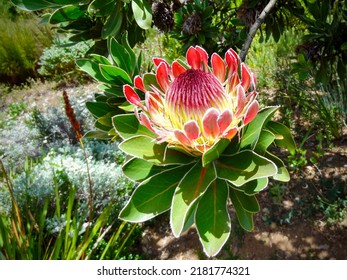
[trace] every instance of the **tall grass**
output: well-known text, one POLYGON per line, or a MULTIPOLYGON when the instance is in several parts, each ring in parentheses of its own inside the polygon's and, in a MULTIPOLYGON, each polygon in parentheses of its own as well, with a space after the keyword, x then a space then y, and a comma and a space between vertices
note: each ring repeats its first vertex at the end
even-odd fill
POLYGON ((4 215, 0 213, 0 259, 13 260, 45 260, 98 259, 119 259, 124 257, 124 251, 126 244, 130 242, 130 238, 138 226, 135 224, 129 225, 125 222, 121 223, 117 222, 117 217, 113 212, 113 207, 112 203, 105 207, 94 221, 87 222, 80 218, 81 214, 79 205, 81 202, 77 199, 75 187, 69 188, 65 201, 61 198, 58 182, 54 179, 55 189, 55 196, 46 198, 40 206, 33 210, 21 211, 17 204, 13 191, 11 181, 6 172, 1 160, 0 161, 1 170, 6 180, 6 184, 11 195, 12 210, 10 215, 4 215), (47 229, 47 219, 53 216, 61 226, 54 234, 47 229))
POLYGON ((38 60, 43 51, 43 49, 51 44, 52 38, 52 34, 48 27, 38 26, 38 22, 36 18, 18 18, 14 20, 4 17, 0 18, 0 82, 3 82, 13 84, 24 82, 29 77, 36 76, 36 69, 38 60))

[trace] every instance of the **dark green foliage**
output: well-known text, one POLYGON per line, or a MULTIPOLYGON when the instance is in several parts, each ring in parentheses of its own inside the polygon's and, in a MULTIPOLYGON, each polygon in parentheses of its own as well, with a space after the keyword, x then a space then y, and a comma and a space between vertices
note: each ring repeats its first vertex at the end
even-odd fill
MULTIPOLYGON (((306 7, 305 13, 298 18, 306 25, 309 32, 302 38, 303 43, 297 47, 297 51, 305 56, 303 57, 312 63, 310 69, 314 69, 314 75, 316 83, 321 83, 325 85, 339 79, 345 88, 347 87, 347 40, 347 2, 334 0, 311 1, 305 0, 304 3, 306 7)), ((302 58, 299 57, 300 68, 303 66, 302 58)))
POLYGON ((105 54, 107 51, 107 38, 112 37, 119 39, 127 30, 131 31, 131 36, 129 36, 129 41, 132 46, 135 44, 144 40, 144 29, 149 29, 152 18, 149 10, 147 1, 141 0, 131 1, 115 0, 93 0, 75 1, 77 0, 61 1, 54 0, 48 1, 13 0, 10 0, 13 4, 22 9, 33 11, 43 10, 49 8, 51 12, 42 16, 42 22, 47 22, 58 27, 58 32, 70 34, 70 41, 74 43, 91 40, 95 42, 89 52, 94 53, 105 54))
POLYGON ((196 0, 192 3, 188 3, 175 13, 175 25, 172 34, 172 36, 182 42, 182 52, 184 52, 192 45, 199 45, 204 47, 208 51, 212 51, 212 48, 215 47, 217 37, 217 33, 218 29, 212 24, 213 18, 213 7, 206 1, 202 1, 196 0))
POLYGON ((95 100, 86 103, 86 106, 96 120, 95 126, 97 130, 88 132, 85 137, 92 138, 107 139, 111 139, 117 136, 112 124, 112 117, 133 108, 126 100, 123 94, 123 84, 132 84, 135 76, 139 74, 142 61, 142 55, 136 56, 135 53, 128 43, 128 37, 126 33, 122 38, 118 41, 113 38, 108 41, 108 49, 111 57, 106 57, 94 54, 85 59, 78 59, 76 62, 81 69, 86 72, 96 80, 101 83, 99 87, 104 93, 95 94, 95 100))

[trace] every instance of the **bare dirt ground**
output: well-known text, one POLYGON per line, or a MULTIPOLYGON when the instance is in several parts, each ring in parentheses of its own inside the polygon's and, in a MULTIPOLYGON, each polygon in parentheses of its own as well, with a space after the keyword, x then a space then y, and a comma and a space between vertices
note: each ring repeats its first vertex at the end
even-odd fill
MULTIPOLYGON (((318 210, 312 212, 310 203, 315 203, 318 192, 325 192, 324 188, 320 185, 323 179, 344 185, 345 196, 347 191, 347 148, 346 141, 342 140, 338 147, 331 148, 326 151, 318 166, 305 166, 300 174, 293 174, 281 201, 275 201, 268 190, 258 196, 260 205, 262 210, 255 217, 254 232, 245 232, 238 226, 231 206, 230 213, 234 229, 231 237, 216 259, 343 259, 347 259, 347 221, 346 210, 344 219, 332 225, 328 223, 322 212, 318 210)), ((168 217, 164 216, 157 218, 156 222, 145 226, 141 247, 142 252, 150 259, 157 259, 194 260, 206 258, 204 254, 196 232, 193 228, 186 232, 179 238, 175 238, 170 231, 168 217)))

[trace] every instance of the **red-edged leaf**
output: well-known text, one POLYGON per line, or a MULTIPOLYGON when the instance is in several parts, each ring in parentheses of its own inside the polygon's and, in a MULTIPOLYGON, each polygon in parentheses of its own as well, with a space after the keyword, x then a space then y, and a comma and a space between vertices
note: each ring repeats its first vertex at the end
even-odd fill
POLYGON ((244 124, 246 125, 252 121, 258 113, 259 109, 259 106, 258 101, 254 100, 250 105, 247 110, 244 119, 244 124))
POLYGON ((183 145, 187 145, 187 146, 191 144, 191 140, 189 139, 188 138, 183 132, 179 130, 175 130, 174 133, 174 134, 178 141, 182 143, 183 145))
POLYGON ((142 107, 143 105, 141 103, 140 97, 138 95, 131 86, 127 85, 124 85, 123 87, 123 91, 126 98, 128 102, 136 106, 142 107))
POLYGON ((199 234, 200 240, 203 245, 205 253, 209 256, 214 256, 218 254, 228 239, 230 234, 231 228, 230 218, 228 213, 227 204, 229 189, 224 180, 215 180, 204 194, 200 200, 196 211, 195 220, 197 230, 199 234))
POLYGON ((226 68, 224 61, 217 53, 213 53, 211 58, 212 70, 214 74, 221 83, 225 82, 226 68))
POLYGON ((204 49, 199 46, 196 46, 195 49, 199 52, 201 60, 205 68, 207 68, 208 64, 208 54, 204 49))
POLYGON ((186 55, 187 62, 191 67, 193 69, 201 69, 201 59, 200 54, 194 47, 190 47, 187 52, 186 55))
POLYGON ((251 81, 251 74, 247 67, 243 62, 241 65, 241 84, 243 88, 247 91, 250 85, 251 81))
POLYGON ((143 80, 139 75, 135 76, 134 81, 134 83, 135 87, 143 92, 146 92, 144 85, 143 80))
POLYGON ((232 112, 231 114, 230 110, 226 109, 225 111, 221 113, 217 120, 217 121, 219 128, 220 134, 221 134, 228 128, 231 123, 232 119, 232 112))
POLYGON ((175 78, 176 78, 180 75, 186 71, 186 68, 182 66, 179 62, 175 61, 172 64, 172 73, 174 77, 175 78))
POLYGON ((169 85, 168 70, 168 68, 166 64, 162 62, 163 63, 160 63, 157 69, 156 74, 156 79, 161 88, 165 93, 169 85))

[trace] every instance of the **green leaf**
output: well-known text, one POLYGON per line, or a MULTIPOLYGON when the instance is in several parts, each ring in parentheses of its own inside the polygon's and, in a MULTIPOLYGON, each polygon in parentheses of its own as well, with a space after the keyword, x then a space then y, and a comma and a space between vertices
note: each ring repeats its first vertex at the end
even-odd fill
POLYGON ((106 79, 101 73, 101 72, 99 68, 99 64, 95 62, 90 59, 78 59, 77 58, 76 63, 83 71, 88 73, 89 75, 95 79, 100 82, 107 83, 109 83, 109 80, 106 79))
POLYGON ((347 65, 344 62, 342 57, 340 57, 339 59, 338 57, 337 67, 337 71, 338 75, 341 80, 346 80, 347 69, 347 65))
POLYGON ((97 54, 91 54, 90 57, 98 63, 100 64, 111 65, 111 62, 105 57, 101 55, 97 54))
POLYGON ((104 17, 110 15, 111 11, 115 4, 115 1, 113 0, 95 0, 91 2, 88 8, 88 12, 91 14, 92 14, 97 17, 104 17))
POLYGON ((205 167, 202 166, 201 161, 198 161, 192 169, 188 171, 178 186, 175 192, 172 204, 170 220, 172 230, 174 235, 177 237, 181 234, 187 219, 187 215, 190 209, 194 204, 194 203, 200 196, 204 194, 209 185, 216 179, 216 173, 213 163, 205 167))
POLYGON ((124 98, 124 94, 121 86, 112 85, 108 84, 100 84, 96 87, 99 89, 105 92, 105 95, 110 94, 114 96, 120 97, 124 98))
POLYGON ((135 190, 127 204, 120 213, 119 217, 125 221, 134 222, 144 222, 170 209, 172 199, 175 189, 187 170, 187 166, 179 166, 181 167, 174 168, 158 174, 149 178, 140 184, 135 190))
POLYGON ((288 149, 289 152, 293 155, 294 155, 296 149, 296 145, 292 135, 289 129, 284 125, 280 123, 273 121, 269 121, 266 126, 275 136, 275 142, 277 146, 288 149))
POLYGON ((240 145, 241 149, 247 148, 254 149, 258 141, 261 132, 263 127, 266 122, 275 112, 278 108, 279 107, 267 107, 259 111, 259 112, 253 121, 248 124, 245 128, 244 133, 242 136, 240 145))
POLYGON ((86 10, 85 7, 81 6, 68 5, 54 11, 49 20, 50 25, 51 24, 56 24, 64 22, 68 22, 71 21, 76 20, 85 14, 86 10))
POLYGON ((123 168, 123 173, 131 180, 140 182, 150 177, 166 170, 168 170, 168 167, 158 166, 151 163, 145 160, 138 158, 132 158, 123 165, 122 170, 123 168))
POLYGON ((147 136, 141 135, 139 136, 135 136, 127 139, 120 144, 119 148, 126 153, 135 157, 141 158, 154 164, 161 165, 184 164, 190 163, 196 159, 177 151, 167 148, 167 143, 157 144, 154 138, 147 136))
POLYGON ((143 82, 146 90, 150 91, 152 90, 150 86, 152 85, 159 89, 161 88, 157 82, 156 76, 155 75, 150 73, 145 73, 147 74, 144 74, 143 78, 143 82))
POLYGON ((251 213, 255 213, 259 212, 260 208, 259 204, 255 196, 256 195, 247 195, 244 193, 240 191, 234 190, 234 192, 237 198, 244 210, 251 213))
POLYGON ((96 139, 105 140, 109 140, 114 136, 109 135, 109 134, 103 131, 97 130, 93 131, 89 131, 82 137, 87 138, 96 139))
POLYGON ((97 119, 99 123, 103 125, 108 127, 112 127, 112 118, 115 114, 115 112, 110 112, 106 114, 101 117, 100 117, 97 119))
POLYGON ((148 2, 144 0, 133 0, 132 3, 132 8, 134 15, 135 20, 138 25, 143 29, 148 29, 151 27, 152 19, 151 8, 148 2))
POLYGON ((267 187, 269 179, 267 178, 260 178, 246 183, 240 187, 238 188, 246 194, 248 195, 252 195, 257 193, 263 190, 267 187))
POLYGON ((216 159, 220 158, 219 157, 230 143, 230 140, 223 138, 222 138, 210 148, 207 152, 203 154, 202 158, 203 166, 207 166, 210 163, 216 159))
POLYGON ((239 200, 238 196, 236 195, 236 191, 231 188, 229 188, 229 196, 234 207, 236 214, 238 220, 242 228, 243 228, 248 231, 252 231, 254 227, 253 222, 253 214, 247 211, 243 208, 241 203, 239 200))
POLYGON ((122 5, 118 2, 115 7, 114 6, 110 15, 107 19, 102 29, 102 38, 105 39, 112 36, 116 36, 120 33, 121 27, 123 23, 123 18, 122 5))
POLYGON ((79 43, 77 42, 85 41, 93 39, 92 34, 90 31, 91 30, 86 30, 82 32, 81 32, 71 36, 70 38, 69 36, 69 41, 79 43))
POLYGON ((340 48, 342 48, 340 49, 344 51, 347 50, 347 42, 344 42, 341 46, 340 48))
POLYGON ((114 108, 108 105, 107 103, 103 102, 86 102, 86 106, 89 111, 96 117, 99 118, 111 113, 117 113, 114 108))
POLYGON ((117 85, 132 84, 132 81, 128 74, 122 69, 118 67, 111 65, 105 65, 101 64, 99 65, 100 71, 105 78, 110 82, 117 85))
POLYGON ((228 193, 230 189, 227 186, 225 180, 217 180, 212 183, 200 200, 196 211, 195 222, 201 243, 202 243, 206 254, 211 257, 217 255, 228 239, 230 234, 231 228, 230 218, 228 213, 227 206, 228 193))
POLYGON ((268 152, 267 152, 265 156, 267 158, 276 164, 278 171, 273 177, 275 180, 283 182, 289 182, 290 180, 290 175, 282 160, 274 155, 268 152))
POLYGON ((241 186, 246 183, 255 179, 273 176, 277 173, 277 168, 275 164, 271 161, 266 158, 259 155, 254 152, 249 150, 246 150, 230 156, 223 156, 218 159, 215 163, 216 168, 218 177, 229 181, 233 184, 237 186, 241 186))
POLYGON ((327 68, 328 70, 329 68, 329 64, 327 60, 328 59, 322 59, 318 70, 315 76, 315 81, 318 85, 318 83, 322 83, 323 85, 327 85, 329 82, 329 77, 327 68))
POLYGON ((156 136, 155 134, 144 126, 140 124, 138 120, 134 114, 122 114, 113 117, 113 124, 117 132, 123 139, 127 139, 138 135, 146 135, 150 137, 155 138, 156 136))
POLYGON ((257 143, 254 150, 259 154, 262 155, 264 155, 266 151, 271 144, 275 139, 275 135, 271 132, 267 130, 264 129, 262 130, 257 143))
POLYGON ((117 66, 121 68, 131 75, 135 66, 135 63, 131 60, 133 59, 129 52, 124 46, 120 44, 113 38, 112 37, 109 43, 109 47, 112 59, 117 65, 117 66))
MULTIPOLYGON (((139 65, 137 65, 137 61, 135 52, 134 51, 129 44, 128 39, 128 32, 126 31, 123 35, 121 39, 121 45, 126 49, 128 54, 129 54, 129 59, 127 59, 126 63, 130 63, 129 71, 131 70, 131 71, 134 76, 135 72, 135 68, 138 67, 137 71, 140 69, 141 65, 141 52, 138 58, 139 62, 139 65)), ((131 72, 127 72, 129 73, 131 72)), ((137 72, 136 74, 138 74, 137 72)))
POLYGON ((131 104, 127 101, 118 106, 121 109, 126 112, 134 112, 135 108, 135 105, 131 104))
POLYGON ((223 155, 232 155, 240 151, 240 142, 237 136, 233 137, 235 138, 232 138, 230 143, 225 150, 224 149, 223 155))

